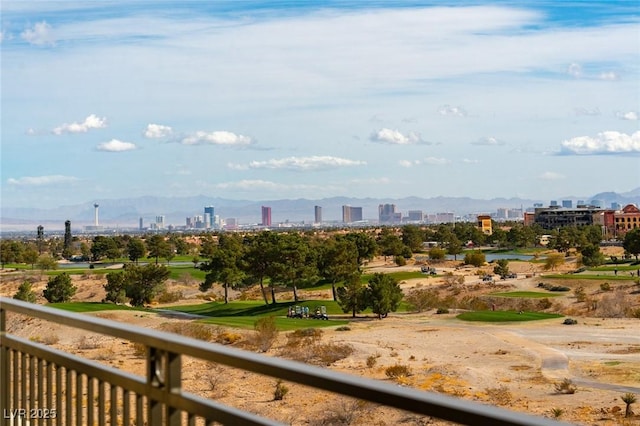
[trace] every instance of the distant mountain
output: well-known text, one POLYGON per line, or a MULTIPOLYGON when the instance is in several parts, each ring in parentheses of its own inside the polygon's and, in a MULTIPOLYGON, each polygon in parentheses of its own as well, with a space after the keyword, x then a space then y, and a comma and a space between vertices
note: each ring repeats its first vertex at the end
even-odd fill
MULTIPOLYGON (((0 221, 3 231, 14 229, 20 226, 35 226, 42 224, 50 229, 62 229, 65 220, 71 220, 73 228, 93 224, 95 211, 93 204, 99 204, 99 224, 111 227, 137 227, 141 217, 146 227, 155 220, 156 216, 165 215, 165 224, 184 225, 187 217, 204 214, 204 206, 214 206, 215 214, 223 218, 236 218, 240 223, 249 224, 261 222, 261 206, 271 206, 273 223, 286 222, 310 222, 314 220, 314 205, 322 206, 323 221, 341 221, 342 205, 349 205, 363 208, 364 219, 378 220, 378 204, 395 204, 398 211, 406 215, 409 210, 421 210, 426 213, 453 212, 459 216, 483 213, 493 213, 499 208, 529 208, 535 203, 548 205, 549 201, 515 198, 497 198, 488 200, 476 199, 468 197, 435 197, 426 199, 417 197, 391 198, 362 198, 334 197, 317 200, 301 199, 288 199, 257 201, 233 200, 201 195, 189 197, 158 197, 148 196, 136 198, 98 200, 76 205, 63 206, 52 209, 12 208, 3 206, 0 212, 0 221)), ((579 199, 588 202, 595 200, 602 202, 602 207, 608 207, 614 202, 624 205, 632 203, 640 206, 640 188, 625 193, 605 192, 588 197, 566 197, 562 199, 572 199, 574 207, 579 199)))

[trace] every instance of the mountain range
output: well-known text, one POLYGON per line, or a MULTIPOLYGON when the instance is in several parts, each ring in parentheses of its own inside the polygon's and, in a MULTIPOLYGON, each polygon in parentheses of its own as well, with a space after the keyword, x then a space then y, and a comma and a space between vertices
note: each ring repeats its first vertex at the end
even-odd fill
MULTIPOLYGON (((235 218, 242 224, 260 223, 261 217, 261 206, 270 206, 272 210, 272 220, 274 224, 288 221, 311 223, 314 219, 314 206, 322 206, 323 221, 339 221, 342 217, 342 205, 362 207, 364 219, 378 220, 378 204, 395 204, 397 210, 406 215, 409 210, 422 210, 426 215, 442 212, 453 212, 458 216, 483 213, 493 213, 499 208, 515 209, 532 207, 536 202, 548 207, 550 201, 518 198, 497 198, 486 200, 467 197, 435 197, 431 198, 409 197, 395 199, 389 198, 361 198, 335 197, 316 200, 304 199, 288 199, 255 201, 226 199, 201 195, 186 197, 148 197, 96 200, 91 202, 48 209, 2 207, 0 211, 0 221, 3 231, 27 229, 41 224, 49 229, 64 229, 64 220, 71 220, 73 227, 94 224, 94 203, 99 204, 99 224, 111 227, 138 227, 140 217, 146 226, 155 221, 156 216, 165 215, 165 224, 184 225, 186 218, 204 214, 204 206, 214 206, 216 214, 223 218, 235 218)), ((626 193, 604 192, 585 197, 566 196, 558 200, 572 200, 574 207, 579 199, 588 202, 598 200, 602 207, 610 207, 612 203, 640 205, 640 187, 626 193)))

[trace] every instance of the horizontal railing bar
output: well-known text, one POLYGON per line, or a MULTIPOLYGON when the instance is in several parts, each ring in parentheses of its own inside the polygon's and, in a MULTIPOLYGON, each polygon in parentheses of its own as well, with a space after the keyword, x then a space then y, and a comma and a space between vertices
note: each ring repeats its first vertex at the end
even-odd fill
POLYGON ((120 370, 37 343, 19 337, 5 335, 2 339, 1 345, 21 352, 33 354, 60 367, 77 372, 110 384, 162 402, 179 409, 210 419, 230 424, 263 425, 281 425, 281 423, 254 415, 189 393, 170 393, 158 388, 148 385, 143 378, 120 370))
POLYGON ((275 377, 340 394, 420 414, 439 418, 464 424, 489 424, 509 426, 532 426, 559 425, 563 423, 549 419, 506 410, 496 407, 459 399, 443 395, 405 388, 370 379, 343 374, 297 362, 278 358, 274 358, 186 337, 74 313, 58 310, 11 299, 0 298, 0 308, 5 308, 20 313, 91 331, 122 338, 172 352, 216 362, 244 370, 275 377))

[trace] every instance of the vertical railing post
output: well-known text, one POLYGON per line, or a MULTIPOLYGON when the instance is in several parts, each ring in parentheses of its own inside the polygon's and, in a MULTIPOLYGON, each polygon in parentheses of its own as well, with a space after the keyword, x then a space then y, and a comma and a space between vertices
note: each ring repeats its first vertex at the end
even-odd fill
MULTIPOLYGON (((147 385, 153 387, 161 389, 163 393, 167 396, 171 393, 181 393, 181 358, 179 354, 162 350, 152 347, 148 347, 147 352, 147 385)), ((179 426, 181 423, 181 415, 180 411, 167 405, 165 401, 159 401, 149 398, 148 403, 148 421, 150 425, 163 424, 174 426, 179 426)))
POLYGON ((9 353, 9 348, 5 345, 2 344, 6 331, 6 311, 0 303, 0 383, 2 383, 3 388, 0 394, 0 413, 2 416, 2 424, 9 424, 5 414, 9 412, 10 383, 9 376, 9 364, 10 360, 9 353))

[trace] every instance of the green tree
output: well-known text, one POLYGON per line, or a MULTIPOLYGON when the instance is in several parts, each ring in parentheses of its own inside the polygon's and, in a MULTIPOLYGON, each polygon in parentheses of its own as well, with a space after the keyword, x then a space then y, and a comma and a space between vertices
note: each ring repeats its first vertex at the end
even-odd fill
POLYGON ((544 267, 542 267, 546 270, 553 270, 565 263, 565 257, 563 254, 559 253, 552 253, 546 256, 544 267))
POLYGON ((17 241, 7 240, 2 240, 0 243, 0 263, 2 268, 9 263, 19 263, 23 262, 24 246, 17 241))
POLYGON ((601 265, 605 263, 605 259, 598 245, 587 245, 581 249, 582 261, 583 265, 592 267, 601 265))
POLYGON ((337 301, 344 313, 351 312, 354 319, 357 313, 361 312, 367 308, 367 288, 362 282, 360 273, 356 272, 346 279, 343 286, 337 288, 337 301))
POLYGON ((106 258, 114 260, 120 257, 121 252, 116 242, 113 238, 104 236, 96 236, 93 240, 91 248, 92 260, 94 261, 98 261, 104 258, 106 258))
POLYGON ((155 259, 155 264, 158 264, 160 258, 167 258, 170 254, 171 248, 170 244, 166 241, 165 237, 161 235, 154 235, 147 239, 146 244, 148 252, 148 258, 151 259, 151 258, 155 259))
POLYGON ((367 289, 367 303, 374 313, 377 314, 379 319, 386 317, 388 313, 396 311, 403 297, 402 291, 396 279, 389 275, 380 273, 375 273, 369 281, 367 289))
POLYGON ((318 268, 321 276, 332 283, 332 290, 333 300, 337 301, 336 283, 340 281, 344 281, 358 271, 357 254, 357 247, 353 241, 344 237, 338 236, 323 242, 319 249, 318 264, 318 268))
POLYGON ((35 248, 31 247, 29 247, 24 251, 23 255, 23 259, 22 257, 24 263, 31 265, 31 266, 33 270, 34 266, 38 261, 39 256, 38 252, 35 248))
POLYGON ((144 243, 141 239, 136 237, 130 239, 127 245, 127 252, 129 260, 137 264, 139 259, 146 256, 146 248, 144 243))
POLYGON ((623 246, 626 252, 630 254, 635 256, 636 262, 640 253, 640 228, 636 228, 629 231, 625 234, 623 242, 623 246))
POLYGON ((166 266, 154 264, 149 264, 142 266, 131 264, 127 264, 124 269, 124 273, 125 289, 126 295, 130 300, 131 306, 142 306, 150 303, 158 294, 164 290, 166 281, 170 275, 170 271, 166 266))
POLYGON ((377 244, 379 248, 384 257, 390 256, 394 257, 402 254, 404 246, 401 239, 389 228, 383 228, 378 239, 377 244))
POLYGON ((438 247, 433 247, 428 250, 428 253, 429 259, 436 261, 444 260, 446 256, 446 250, 443 249, 438 247))
POLYGON ((407 225, 402 227, 402 235, 401 239, 403 244, 411 249, 414 253, 422 251, 423 247, 424 237, 424 232, 416 225, 407 225))
POLYGON ((317 278, 317 265, 315 257, 316 253, 312 249, 308 240, 303 238, 298 234, 284 234, 279 239, 276 251, 277 255, 272 269, 270 272, 270 277, 273 283, 282 283, 293 289, 294 301, 298 302, 297 285, 308 283, 317 278))
POLYGON ((498 275, 502 277, 506 277, 509 273, 509 265, 508 267, 509 261, 506 259, 500 259, 496 261, 496 264, 493 269, 493 272, 498 275))
POLYGON ((463 246, 461 242, 455 235, 451 235, 450 239, 446 242, 447 253, 454 256, 454 260, 457 260, 457 255, 461 254, 463 251, 463 246))
POLYGON ((476 250, 472 251, 465 254, 464 263, 472 265, 478 267, 482 266, 486 262, 486 258, 484 254, 481 250, 476 250))
POLYGON ((36 303, 37 297, 35 293, 32 289, 32 284, 28 281, 24 281, 19 287, 17 292, 14 294, 13 298, 19 300, 25 301, 31 303, 36 303))
POLYGON ((44 254, 45 255, 40 255, 37 260, 36 263, 37 268, 41 270, 56 270, 58 266, 58 264, 56 260, 50 255, 44 254))
POLYGON ((65 223, 65 229, 62 256, 65 259, 70 259, 73 254, 72 238, 71 229, 71 223, 68 219, 65 223))
POLYGON ((352 232, 347 234, 346 238, 351 240, 355 243, 358 253, 357 258, 357 262, 360 268, 363 264, 363 262, 367 260, 371 260, 375 255, 378 249, 378 247, 374 238, 362 231, 358 232, 352 232))
POLYGON ((62 274, 49 278, 47 285, 43 293, 43 295, 48 302, 53 303, 68 302, 76 294, 77 287, 73 285, 70 276, 66 273, 62 273, 62 274))
MULTIPOLYGON (((275 261, 275 249, 277 245, 278 236, 270 231, 263 231, 256 235, 247 237, 244 242, 245 250, 243 267, 247 276, 258 281, 265 304, 269 304, 264 286, 264 281, 269 275, 275 261)), ((275 295, 275 288, 271 286, 272 303, 276 304, 275 295)))
POLYGON ((219 238, 218 245, 210 254, 209 260, 201 265, 200 269, 207 272, 205 279, 199 286, 200 290, 204 292, 210 289, 214 283, 218 282, 222 284, 224 289, 224 304, 228 303, 228 287, 235 286, 242 282, 245 275, 242 268, 243 252, 243 247, 239 238, 235 235, 222 234, 219 238))
POLYGON ((106 293, 105 298, 106 301, 111 302, 118 304, 121 304, 127 302, 127 292, 126 294, 127 284, 124 272, 111 272, 106 275, 107 283, 103 287, 106 293))

